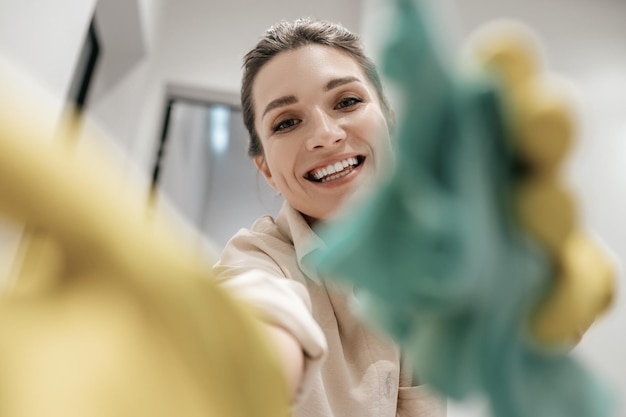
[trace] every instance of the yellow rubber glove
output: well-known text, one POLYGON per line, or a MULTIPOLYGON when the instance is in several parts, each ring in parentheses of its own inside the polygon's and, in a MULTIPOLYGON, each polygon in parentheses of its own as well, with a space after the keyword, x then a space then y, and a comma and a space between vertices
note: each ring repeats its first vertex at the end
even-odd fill
POLYGON ((206 416, 225 417, 273 417, 289 415, 287 389, 281 370, 249 307, 239 303, 211 280, 210 268, 213 261, 200 252, 197 245, 178 229, 173 219, 149 206, 140 187, 124 178, 119 164, 94 142, 87 145, 67 138, 76 130, 76 125, 59 126, 60 138, 39 122, 49 117, 52 110, 30 86, 21 84, 10 70, 0 66, 0 212, 25 225, 26 233, 15 269, 13 290, 0 298, 0 416, 19 417, 61 416, 66 417, 206 416))
POLYGON ((530 325, 533 335, 542 343, 549 346, 575 345, 597 316, 607 309, 613 296, 615 273, 607 254, 582 230, 578 222, 577 209, 574 198, 560 178, 562 163, 572 146, 575 134, 574 119, 566 95, 557 82, 542 70, 539 50, 530 33, 520 26, 499 22, 486 29, 476 47, 477 55, 480 61, 498 74, 509 99, 510 125, 515 140, 514 147, 523 171, 518 186, 516 205, 521 224, 541 243, 554 262, 554 287, 537 308, 530 325))

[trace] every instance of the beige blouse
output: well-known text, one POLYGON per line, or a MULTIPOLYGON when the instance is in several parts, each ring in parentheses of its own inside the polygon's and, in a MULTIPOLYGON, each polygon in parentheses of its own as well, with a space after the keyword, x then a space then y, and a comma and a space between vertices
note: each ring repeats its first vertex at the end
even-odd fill
POLYGON ((342 417, 347 416, 370 417, 445 417, 445 401, 429 392, 426 386, 411 386, 409 372, 401 372, 399 351, 390 341, 365 329, 350 312, 351 291, 329 280, 324 280, 302 261, 323 243, 311 229, 299 212, 285 203, 275 220, 268 215, 257 220, 250 230, 242 229, 228 242, 219 261, 214 268, 217 278, 234 291, 235 295, 256 307, 268 323, 282 327, 291 333, 301 345, 305 354, 305 372, 299 395, 293 409, 294 417, 342 417))

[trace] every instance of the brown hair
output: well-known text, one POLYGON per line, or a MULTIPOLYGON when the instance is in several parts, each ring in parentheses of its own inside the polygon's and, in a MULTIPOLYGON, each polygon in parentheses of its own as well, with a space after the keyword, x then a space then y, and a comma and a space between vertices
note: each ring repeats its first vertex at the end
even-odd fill
POLYGON ((389 104, 384 94, 380 77, 372 60, 364 54, 359 37, 340 25, 326 21, 305 18, 289 22, 282 22, 269 28, 254 48, 245 55, 243 65, 243 72, 241 92, 241 100, 244 123, 250 135, 248 153, 251 158, 263 154, 262 145, 254 126, 255 115, 252 94, 252 89, 255 78, 260 69, 276 55, 284 51, 294 50, 310 44, 317 44, 332 47, 344 52, 354 59, 360 66, 375 88, 382 108, 388 120, 390 113, 389 104))

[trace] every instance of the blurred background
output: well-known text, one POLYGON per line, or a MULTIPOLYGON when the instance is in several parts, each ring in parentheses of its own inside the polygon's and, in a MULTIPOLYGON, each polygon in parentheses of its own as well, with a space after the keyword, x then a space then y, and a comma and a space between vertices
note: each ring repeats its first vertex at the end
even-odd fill
MULTIPOLYGON (((82 109, 89 124, 110 140, 110 144, 125 161, 129 174, 137 174, 144 182, 146 194, 151 185, 158 187, 163 203, 174 206, 190 226, 208 235, 218 250, 236 230, 249 226, 259 215, 276 213, 281 201, 256 172, 246 153, 247 135, 241 121, 238 97, 241 59, 267 27, 280 20, 309 16, 337 21, 362 35, 366 48, 375 59, 386 32, 384 0, 327 0, 305 1, 283 0, 231 0, 227 2, 208 0, 3 0, 0 4, 0 58, 6 59, 49 91, 59 119, 68 101, 82 109)), ((626 310, 622 288, 622 268, 626 255, 626 95, 626 0, 439 0, 429 8, 442 43, 453 54, 458 52, 467 36, 482 24, 500 18, 513 18, 532 26, 542 43, 547 67, 570 81, 576 100, 579 127, 577 142, 565 168, 566 180, 579 196, 582 221, 612 251, 619 268, 617 299, 608 314, 598 320, 573 353, 609 383, 619 401, 626 396, 626 310)), ((5 276, 15 254, 20 227, 0 217, 0 276, 5 276)), ((450 404, 449 417, 483 416, 481 404, 450 404)), ((626 402, 619 404, 617 416, 626 417, 626 402)))

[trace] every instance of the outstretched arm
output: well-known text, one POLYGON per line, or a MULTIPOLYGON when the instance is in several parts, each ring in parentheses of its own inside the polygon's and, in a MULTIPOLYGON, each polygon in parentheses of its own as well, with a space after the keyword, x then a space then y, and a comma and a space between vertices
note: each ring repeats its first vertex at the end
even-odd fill
POLYGON ((304 373, 304 352, 299 342, 287 331, 280 327, 273 325, 263 325, 271 342, 275 348, 275 352, 277 356, 287 383, 288 392, 293 403, 297 397, 301 384, 304 373))

